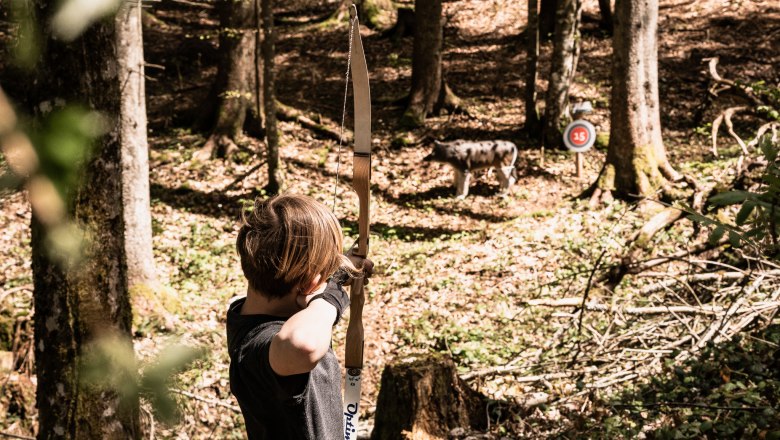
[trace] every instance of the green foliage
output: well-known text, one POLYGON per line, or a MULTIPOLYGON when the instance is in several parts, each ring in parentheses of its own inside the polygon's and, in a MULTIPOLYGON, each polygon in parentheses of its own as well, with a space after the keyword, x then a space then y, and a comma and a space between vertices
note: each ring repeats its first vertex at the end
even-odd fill
POLYGON ((148 399, 158 417, 169 424, 178 419, 178 407, 171 394, 171 385, 176 375, 184 370, 195 361, 205 356, 206 352, 202 349, 177 345, 173 345, 163 349, 155 359, 143 365, 139 365, 135 359, 131 341, 115 336, 100 338, 88 348, 80 364, 80 378, 82 386, 92 386, 117 392, 123 402, 131 402, 141 397, 148 399))
POLYGON ((719 241, 726 235, 732 246, 739 247, 747 245, 753 247, 766 256, 776 258, 780 255, 780 247, 778 243, 778 237, 780 233, 780 161, 778 161, 778 145, 772 143, 769 136, 765 136, 760 142, 760 146, 767 164, 760 181, 760 186, 756 191, 738 190, 727 191, 715 195, 708 200, 714 205, 722 207, 733 206, 738 207, 732 224, 694 212, 691 207, 684 207, 690 219, 699 223, 713 227, 709 240, 713 244, 719 241))
POLYGON ((634 438, 642 431, 650 438, 665 439, 712 438, 774 438, 780 434, 780 419, 777 404, 780 399, 780 326, 773 325, 754 337, 742 339, 738 336, 729 342, 718 346, 709 344, 698 358, 688 360, 682 365, 676 365, 672 359, 667 360, 664 374, 653 376, 646 386, 612 397, 606 404, 611 408, 613 415, 605 420, 606 437, 634 438))
MULTIPOLYGON (((483 326, 476 325, 472 322, 462 324, 430 311, 425 311, 419 317, 414 319, 405 327, 397 331, 399 338, 406 344, 419 348, 427 348, 439 352, 446 352, 450 354, 455 362, 462 366, 472 365, 499 364, 521 349, 518 344, 512 337, 509 320, 498 319, 483 326)), ((434 289, 451 284, 444 281, 434 289)))

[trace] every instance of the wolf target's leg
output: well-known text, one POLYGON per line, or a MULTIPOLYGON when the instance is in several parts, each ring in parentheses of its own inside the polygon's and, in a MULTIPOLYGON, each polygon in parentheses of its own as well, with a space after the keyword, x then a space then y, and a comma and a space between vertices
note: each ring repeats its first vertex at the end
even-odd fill
POLYGON ((468 194, 468 189, 470 181, 470 173, 457 170, 455 172, 456 196, 459 199, 464 199, 468 194))
POLYGON ((501 168, 499 172, 497 173, 500 177, 501 185, 501 189, 505 190, 512 186, 516 182, 515 171, 514 166, 507 166, 501 168))

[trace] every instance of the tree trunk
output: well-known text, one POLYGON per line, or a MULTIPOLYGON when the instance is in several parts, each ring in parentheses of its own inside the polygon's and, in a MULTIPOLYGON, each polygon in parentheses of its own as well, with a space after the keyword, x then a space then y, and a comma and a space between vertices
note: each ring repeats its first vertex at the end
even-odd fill
POLYGON ((218 7, 220 20, 219 51, 220 55, 217 74, 208 102, 216 102, 216 106, 208 109, 208 114, 203 117, 203 125, 211 128, 211 134, 203 148, 194 156, 202 161, 212 157, 225 157, 238 147, 234 144, 241 136, 248 113, 256 107, 255 84, 256 69, 253 65, 255 61, 255 37, 257 17, 254 0, 220 0, 218 7))
POLYGON ((383 371, 377 404, 374 429, 371 436, 372 440, 423 440, 448 438, 449 431, 455 428, 473 428, 484 429, 487 424, 484 396, 473 390, 458 377, 456 367, 452 360, 443 356, 429 356, 425 358, 406 359, 388 364, 383 371))
POLYGON ((543 41, 550 41, 553 37, 556 27, 556 13, 559 0, 540 0, 539 27, 540 36, 543 41))
POLYGON ((128 282, 131 289, 138 285, 152 286, 157 283, 152 246, 152 228, 151 223, 148 152, 143 49, 141 25, 141 9, 138 3, 130 2, 117 23, 117 61, 121 67, 119 73, 119 82, 123 84, 119 115, 122 156, 123 199, 125 222, 125 248, 127 255, 128 282))
POLYGON ((616 2, 615 19, 615 34, 613 40, 613 57, 610 128, 610 138, 606 162, 598 182, 599 190, 615 191, 620 197, 644 197, 654 195, 657 189, 666 183, 666 178, 677 180, 677 174, 668 162, 661 135, 657 67, 657 34, 658 0, 621 0, 616 2))
POLYGON ((613 26, 612 9, 611 0, 598 0, 601 19, 600 20, 600 27, 606 31, 611 34, 613 31, 613 26))
POLYGON ((408 104, 401 121, 402 125, 413 127, 421 126, 428 115, 437 113, 442 109, 453 111, 460 110, 460 100, 447 85, 442 72, 443 34, 442 7, 441 0, 415 0, 415 34, 413 46, 411 87, 408 104))
POLYGON ((392 0, 358 0, 359 17, 362 23, 373 29, 382 30, 388 29, 393 25, 396 12, 396 8, 392 0))
POLYGON ((535 137, 539 129, 540 122, 539 118, 538 109, 536 105, 536 85, 539 50, 539 0, 528 0, 528 8, 526 34, 527 41, 526 52, 527 56, 526 69, 525 100, 525 108, 526 116, 525 129, 530 135, 535 137))
POLYGON ((580 47, 579 25, 582 7, 581 0, 560 0, 558 4, 556 28, 552 58, 552 63, 547 92, 544 122, 544 147, 559 148, 563 147, 562 136, 562 129, 568 122, 568 102, 569 92, 576 70, 580 47))
MULTIPOLYGON (((115 392, 80 383, 79 357, 89 354, 93 349, 90 343, 98 337, 109 334, 124 336, 130 346, 131 310, 128 292, 124 231, 123 189, 121 151, 125 136, 122 100, 124 86, 120 72, 129 68, 117 64, 120 48, 129 38, 120 28, 127 18, 129 4, 125 3, 115 18, 100 20, 72 43, 68 44, 50 35, 50 28, 45 29, 46 38, 36 93, 39 101, 79 103, 101 112, 106 119, 107 133, 101 137, 76 186, 70 188, 68 196, 68 217, 86 231, 82 258, 76 267, 69 268, 52 255, 44 228, 34 213, 32 224, 32 262, 34 289, 36 367, 40 438, 97 439, 140 438, 138 401, 121 401, 115 392)), ((58 3, 52 0, 37 0, 38 17, 50 18, 58 3)))
POLYGON ((409 103, 403 117, 404 125, 417 126, 422 125, 426 117, 433 112, 438 100, 442 86, 442 54, 443 38, 442 7, 441 0, 415 0, 415 34, 413 46, 411 88, 409 103))
POLYGON ((396 22, 394 26, 383 33, 381 37, 390 37, 395 42, 399 42, 402 38, 415 35, 415 13, 413 8, 405 7, 398 7, 396 17, 396 22))
POLYGON ((265 128, 267 149, 268 171, 268 183, 265 190, 270 194, 277 194, 283 185, 281 173, 279 169, 279 140, 276 115, 275 86, 275 65, 274 61, 275 51, 275 37, 273 23, 273 0, 262 0, 262 17, 263 29, 262 50, 263 60, 265 120, 265 128))

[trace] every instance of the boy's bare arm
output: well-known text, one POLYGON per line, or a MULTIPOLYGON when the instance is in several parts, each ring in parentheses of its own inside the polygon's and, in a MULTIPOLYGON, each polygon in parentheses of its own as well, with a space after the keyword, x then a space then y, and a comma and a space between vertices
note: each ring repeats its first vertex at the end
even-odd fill
POLYGON ((269 355, 270 366, 276 374, 283 376, 306 373, 312 370, 326 353, 330 346, 333 323, 338 315, 335 307, 324 300, 319 299, 313 301, 304 309, 294 315, 287 320, 280 331, 273 339, 270 346, 269 355))

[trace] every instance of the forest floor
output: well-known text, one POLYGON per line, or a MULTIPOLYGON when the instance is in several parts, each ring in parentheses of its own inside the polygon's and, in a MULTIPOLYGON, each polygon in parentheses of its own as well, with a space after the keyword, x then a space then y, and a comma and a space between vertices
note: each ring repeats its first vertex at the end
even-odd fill
MULTIPOLYGON (((405 131, 397 124, 403 109, 384 104, 405 95, 411 72, 411 38, 394 43, 373 30, 361 29, 371 80, 374 122, 371 223, 371 257, 377 266, 364 312, 366 332, 363 409, 371 423, 383 366, 397 358, 434 352, 450 353, 463 375, 502 365, 514 371, 477 375, 468 382, 491 398, 491 426, 475 438, 631 437, 669 430, 686 438, 709 433, 716 436, 767 435, 780 430, 777 420, 778 377, 767 376, 761 392, 723 392, 719 387, 736 382, 725 377, 752 362, 768 370, 780 365, 777 324, 743 340, 726 341, 708 356, 718 361, 689 363, 701 357, 701 346, 691 343, 666 349, 645 340, 672 344, 710 325, 706 315, 687 321, 588 312, 581 325, 576 307, 557 309, 529 305, 528 301, 581 297, 588 290, 591 301, 620 307, 695 303, 688 293, 672 289, 651 290, 660 278, 628 276, 613 292, 592 284, 592 274, 617 263, 629 238, 653 211, 619 201, 594 208, 577 196, 596 179, 604 161, 604 140, 585 156, 585 177, 576 179, 573 155, 563 151, 541 151, 522 131, 525 2, 510 0, 455 0, 443 2, 446 16, 444 66, 447 81, 472 114, 431 117, 423 130, 405 131), (508 196, 499 196, 496 176, 479 174, 466 200, 454 200, 451 172, 442 164, 421 165, 430 145, 404 146, 398 139, 511 139, 520 147, 519 179, 508 196), (704 388, 729 395, 728 406, 716 397, 701 400, 704 388), (665 399, 690 403, 686 408, 652 406, 665 399), (676 386, 672 392, 649 380, 655 375, 676 386), (748 342, 764 357, 746 360, 748 342), (729 410, 731 403, 740 402, 758 410, 729 410), (677 349, 690 346, 690 359, 677 349), (767 417, 745 419, 763 410, 767 417), (554 375, 526 381, 530 375, 554 375), (616 349, 609 340, 623 340, 616 349)), ((137 355, 147 361, 169 344, 180 343, 206 348, 208 354, 175 379, 183 416, 175 427, 155 425, 158 438, 243 438, 243 421, 230 394, 224 326, 227 302, 246 291, 234 245, 240 211, 250 205, 266 183, 263 168, 227 187, 257 163, 262 143, 248 137, 232 160, 195 161, 191 158, 206 138, 188 127, 207 104, 204 100, 216 71, 218 22, 212 3, 153 2, 145 21, 152 206, 155 260, 163 286, 161 305, 176 317, 173 330, 162 329, 162 310, 145 310, 135 317, 137 355)), ((659 27, 659 73, 664 139, 673 166, 702 182, 720 182, 732 171, 739 147, 729 138, 721 137, 719 158, 711 153, 709 134, 711 122, 729 101, 711 98, 705 59, 718 55, 721 76, 748 82, 780 82, 780 7, 772 1, 662 0, 659 27)), ((30 210, 23 193, 11 193, 0 197, 0 302, 5 326, 0 338, 15 355, 16 372, 0 379, 0 431, 29 435, 35 430, 31 329, 30 210)), ((348 44, 347 23, 324 27, 277 26, 278 97, 283 103, 319 116, 337 130, 341 117, 348 44)), ((350 190, 351 152, 309 131, 292 122, 280 122, 285 191, 308 194, 334 207, 348 236, 355 236, 356 197, 350 190)), ((571 101, 591 100, 595 110, 588 118, 600 133, 609 133, 610 39, 598 27, 598 2, 587 0, 584 8, 582 52, 571 101)), ((707 239, 707 233, 686 220, 656 235, 645 251, 645 257, 667 255, 707 239)), ((279 15, 293 19, 312 18, 336 7, 334 2, 288 1, 279 15)), ((763 278, 750 284, 755 294, 771 295, 779 285, 763 278)), ((688 270, 675 263, 653 269, 658 277, 688 270)), ((712 302, 732 285, 710 284, 705 295, 712 302)), ((343 357, 344 322, 335 330, 334 349, 343 357)), ((746 134, 755 129, 755 120, 736 120, 736 131, 746 134)), ((550 44, 543 46, 541 79, 549 68, 550 44)), ((0 32, 0 42, 8 43, 8 33, 0 32)))

